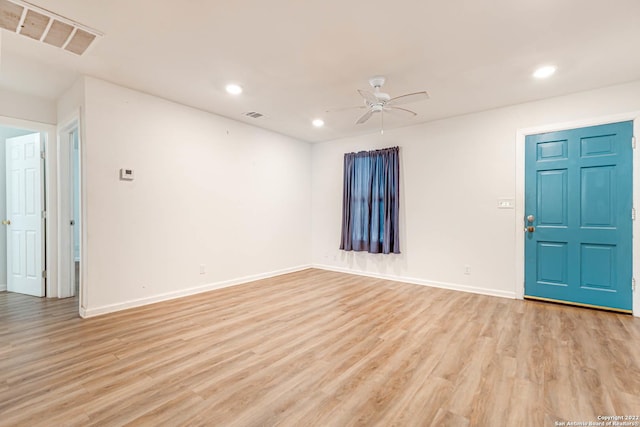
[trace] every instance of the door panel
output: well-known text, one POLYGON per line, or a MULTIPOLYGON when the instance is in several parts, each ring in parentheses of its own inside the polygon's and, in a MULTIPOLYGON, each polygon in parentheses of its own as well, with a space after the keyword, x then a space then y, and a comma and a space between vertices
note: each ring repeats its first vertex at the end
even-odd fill
POLYGON ((22 293, 41 297, 45 295, 45 283, 42 275, 44 254, 43 245, 42 192, 42 162, 40 156, 40 133, 6 139, 7 214, 8 226, 7 241, 7 264, 9 268, 7 280, 7 291, 22 293))
POLYGON ((616 217, 615 213, 616 201, 616 168, 612 166, 589 167, 581 170, 581 187, 582 191, 581 204, 581 227, 602 227, 615 228, 616 224, 616 217))
POLYGON ((537 176, 538 188, 537 210, 538 214, 538 224, 547 226, 566 227, 568 222, 567 211, 567 186, 568 182, 566 169, 560 170, 539 171, 537 176))
POLYGON ((538 242, 537 253, 538 260, 537 271, 537 277, 539 282, 550 285, 563 286, 567 286, 568 272, 568 251, 567 244, 562 242, 538 242))
POLYGON ((617 260, 616 246, 610 245, 581 244, 581 282, 580 286, 583 288, 596 288, 600 290, 606 289, 615 291, 615 284, 617 281, 615 264, 617 260))
POLYGON ((632 309, 632 218, 632 121, 529 136, 526 138, 525 193, 526 216, 533 215, 532 222, 525 218, 525 227, 535 227, 525 234, 525 297, 547 299, 626 311, 632 309))

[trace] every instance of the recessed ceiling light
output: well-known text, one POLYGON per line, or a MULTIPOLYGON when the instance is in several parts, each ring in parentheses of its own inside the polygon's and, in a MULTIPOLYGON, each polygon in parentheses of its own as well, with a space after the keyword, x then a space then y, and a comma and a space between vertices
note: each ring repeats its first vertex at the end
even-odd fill
POLYGON ((556 71, 557 67, 552 65, 547 65, 549 66, 544 66, 539 68, 533 73, 533 77, 540 79, 547 78, 554 74, 556 71))
POLYGON ((242 93, 243 91, 242 87, 236 84, 227 84, 225 88, 227 92, 228 93, 234 95, 238 95, 242 93))
POLYGON ((312 121, 313 126, 319 128, 324 126, 325 122, 321 119, 317 118, 312 121))

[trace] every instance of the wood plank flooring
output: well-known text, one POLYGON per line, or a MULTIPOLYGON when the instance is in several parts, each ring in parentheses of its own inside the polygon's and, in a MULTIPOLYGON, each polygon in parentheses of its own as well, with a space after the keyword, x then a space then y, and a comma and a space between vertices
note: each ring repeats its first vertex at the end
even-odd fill
POLYGON ((86 320, 78 318, 75 300, 45 300, 14 294, 0 293, 0 426, 118 425, 295 426, 552 426, 569 421, 596 421, 599 415, 640 415, 640 319, 626 315, 534 302, 503 299, 311 269, 274 278, 86 320))

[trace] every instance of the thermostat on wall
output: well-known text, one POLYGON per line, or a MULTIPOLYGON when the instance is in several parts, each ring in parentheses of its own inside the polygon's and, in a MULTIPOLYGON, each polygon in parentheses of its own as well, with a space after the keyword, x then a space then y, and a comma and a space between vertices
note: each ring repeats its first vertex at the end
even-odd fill
POLYGON ((126 180, 130 181, 134 180, 134 173, 133 169, 120 168, 120 179, 122 180, 126 180))

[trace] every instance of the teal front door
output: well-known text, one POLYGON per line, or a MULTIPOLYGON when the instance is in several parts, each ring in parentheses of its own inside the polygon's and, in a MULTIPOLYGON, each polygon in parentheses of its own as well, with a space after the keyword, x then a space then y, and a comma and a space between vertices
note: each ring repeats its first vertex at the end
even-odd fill
POLYGON ((632 311, 632 142, 633 122, 624 122, 527 136, 525 143, 525 298, 548 300, 628 312, 632 311))

